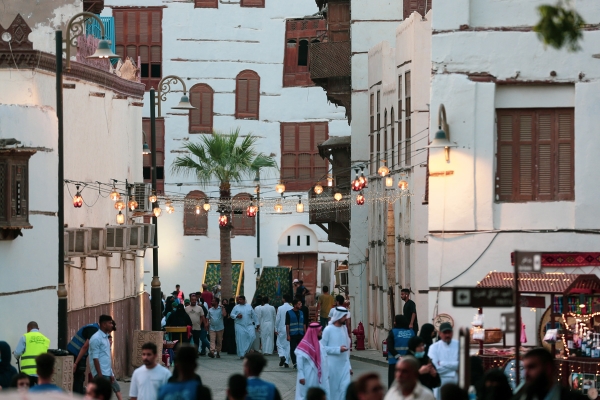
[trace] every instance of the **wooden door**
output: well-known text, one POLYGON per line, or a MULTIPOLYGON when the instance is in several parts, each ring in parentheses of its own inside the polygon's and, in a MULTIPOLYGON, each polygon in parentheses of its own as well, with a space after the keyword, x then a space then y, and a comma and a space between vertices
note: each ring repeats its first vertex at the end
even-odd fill
POLYGON ((305 286, 311 294, 306 296, 306 305, 310 307, 315 305, 315 294, 317 283, 317 261, 318 257, 317 253, 295 253, 291 254, 279 254, 279 266, 287 266, 292 268, 292 279, 298 279, 303 281, 305 286))

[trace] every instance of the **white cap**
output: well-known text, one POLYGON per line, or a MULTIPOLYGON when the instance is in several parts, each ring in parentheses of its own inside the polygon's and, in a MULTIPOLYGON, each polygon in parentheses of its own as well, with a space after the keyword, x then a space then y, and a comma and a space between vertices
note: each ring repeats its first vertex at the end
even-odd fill
POLYGON ((294 283, 299 283, 299 280, 298 279, 294 279, 293 282, 294 283))

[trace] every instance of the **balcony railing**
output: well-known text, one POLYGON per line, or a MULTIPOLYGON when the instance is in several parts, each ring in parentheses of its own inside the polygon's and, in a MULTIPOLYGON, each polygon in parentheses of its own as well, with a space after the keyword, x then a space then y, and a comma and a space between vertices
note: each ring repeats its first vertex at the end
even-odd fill
POLYGON ((309 224, 330 223, 334 222, 339 223, 349 223, 350 217, 350 205, 349 192, 346 190, 341 192, 345 197, 339 202, 333 198, 336 189, 332 187, 323 187, 323 191, 321 194, 317 194, 311 189, 308 194, 309 196, 309 224))
POLYGON ((310 50, 311 63, 310 66, 310 73, 311 79, 324 79, 338 77, 350 77, 351 71, 351 60, 350 41, 344 42, 328 42, 312 43, 310 50))

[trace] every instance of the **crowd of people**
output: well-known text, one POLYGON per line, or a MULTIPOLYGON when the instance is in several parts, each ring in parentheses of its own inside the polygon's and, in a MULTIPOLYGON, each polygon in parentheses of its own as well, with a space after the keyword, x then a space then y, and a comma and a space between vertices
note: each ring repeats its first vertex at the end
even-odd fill
MULTIPOLYGON (((190 294, 187 299, 178 286, 171 299, 165 299, 165 326, 189 326, 189 332, 178 346, 174 358, 174 369, 163 366, 156 344, 149 342, 141 346, 142 365, 133 372, 128 395, 131 400, 163 400, 212 399, 211 389, 196 372, 200 355, 218 359, 224 350, 241 358, 243 373, 231 375, 228 381, 227 400, 278 400, 282 398, 276 385, 261 378, 261 374, 267 365, 267 355, 276 354, 279 358, 279 367, 297 369, 295 400, 472 400, 543 400, 580 399, 584 396, 571 391, 557 381, 555 363, 550 353, 541 348, 531 349, 523 358, 525 385, 514 395, 505 373, 497 368, 483 373, 483 364, 477 356, 471 357, 471 386, 468 391, 458 386, 459 346, 453 335, 453 326, 443 322, 437 331, 432 324, 424 324, 419 328, 415 305, 410 301, 410 292, 403 291, 402 297, 405 302, 404 315, 396 315, 388 337, 388 388, 387 393, 377 373, 367 373, 352 381, 353 372, 349 354, 352 343, 350 332, 350 314, 344 296, 332 297, 325 286, 317 306, 318 322, 311 322, 303 295, 308 294, 301 282, 294 282, 297 297, 283 296, 284 304, 276 310, 266 297, 258 298, 253 308, 242 295, 223 303, 218 296, 218 289, 190 294)), ((111 335, 116 329, 116 323, 110 315, 101 315, 98 321, 81 327, 66 347, 73 358, 73 392, 83 394, 89 399, 122 399, 121 390, 114 376, 111 352, 111 335), (86 371, 90 368, 86 385, 86 371)), ((55 358, 48 350, 50 341, 40 330, 36 322, 32 320, 12 353, 9 343, 0 341, 0 389, 13 388, 34 393, 63 391, 51 381, 55 370, 55 358), (19 361, 20 373, 10 363, 13 354, 19 361)))

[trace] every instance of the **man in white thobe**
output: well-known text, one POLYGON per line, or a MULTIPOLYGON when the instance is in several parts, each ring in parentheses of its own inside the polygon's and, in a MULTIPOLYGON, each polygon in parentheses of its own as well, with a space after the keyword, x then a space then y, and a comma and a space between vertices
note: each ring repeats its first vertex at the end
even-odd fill
POLYGON ((261 342, 263 354, 268 355, 272 354, 274 347, 274 337, 276 314, 275 308, 269 304, 269 299, 265 295, 262 299, 262 305, 259 317, 261 342))
POLYGON ((234 319, 235 323, 235 337, 237 349, 237 355, 242 359, 251 348, 256 336, 255 328, 258 328, 256 317, 254 311, 250 305, 246 303, 245 296, 238 296, 238 304, 233 309, 230 315, 230 317, 234 319))
MULTIPOLYGON (((453 340, 453 329, 451 323, 445 322, 440 325, 440 340, 430 346, 428 351, 428 355, 436 369, 441 379, 441 387, 448 383, 458 383, 459 353, 459 344, 457 340, 453 340)), ((441 398, 439 387, 433 390, 435 395, 438 400, 441 398)))
POLYGON ((334 308, 331 319, 332 323, 325 328, 322 335, 321 344, 327 355, 329 386, 329 393, 328 400, 345 400, 347 388, 351 381, 352 370, 351 368, 348 350, 351 344, 345 324, 347 319, 348 311, 346 308, 338 306, 334 308))
POLYGON ((275 333, 277 336, 277 348, 280 359, 279 367, 286 365, 289 367, 291 361, 290 354, 290 342, 287 341, 287 337, 285 321, 286 313, 293 308, 291 304, 291 296, 285 293, 283 296, 284 303, 277 309, 275 324, 275 333))
MULTIPOLYGON (((254 309, 256 320, 260 323, 262 307, 262 297, 258 296, 256 300, 258 305, 255 306, 254 309)), ((255 339, 252 345, 252 350, 259 352, 261 351, 261 337, 260 330, 257 330, 255 339)))
POLYGON ((326 353, 319 341, 321 334, 321 324, 314 322, 310 324, 306 334, 295 350, 298 371, 297 378, 295 400, 305 400, 309 388, 315 387, 320 388, 326 392, 326 398, 329 398, 329 383, 326 353))

